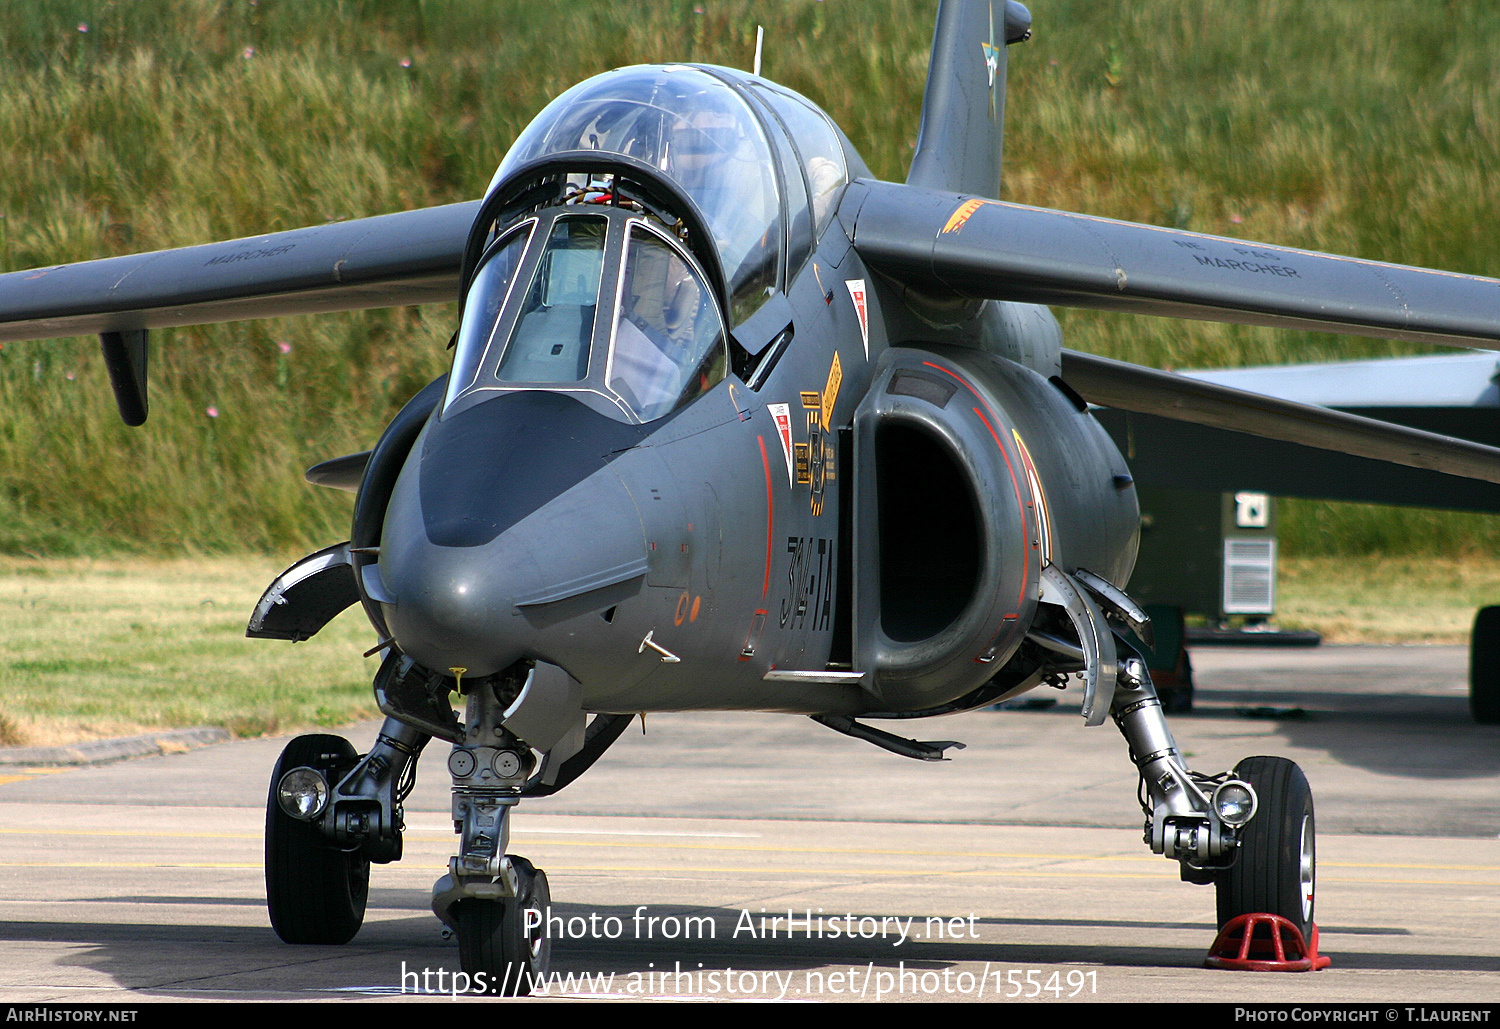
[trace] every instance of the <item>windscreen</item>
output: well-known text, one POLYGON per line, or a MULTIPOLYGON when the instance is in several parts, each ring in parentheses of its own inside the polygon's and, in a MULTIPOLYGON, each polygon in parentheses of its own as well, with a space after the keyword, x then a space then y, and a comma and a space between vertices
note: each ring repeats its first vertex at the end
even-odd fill
POLYGON ((528 222, 492 245, 476 274, 468 294, 462 321, 455 345, 454 363, 450 376, 447 396, 450 401, 474 382, 490 347, 534 222, 528 222))
POLYGON ((653 233, 636 226, 631 232, 615 330, 608 385, 644 422, 656 419, 698 396, 723 379, 728 361, 723 326, 705 280, 679 253, 653 233))
POLYGON ((496 374, 501 382, 565 383, 582 381, 587 375, 602 273, 607 220, 594 217, 570 217, 558 219, 553 225, 508 346, 496 374))

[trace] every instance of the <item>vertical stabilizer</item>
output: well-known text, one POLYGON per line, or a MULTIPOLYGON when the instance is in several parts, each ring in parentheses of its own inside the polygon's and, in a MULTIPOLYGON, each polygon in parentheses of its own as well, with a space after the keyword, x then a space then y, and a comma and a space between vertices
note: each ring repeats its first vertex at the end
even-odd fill
POLYGON ((1007 43, 1021 41, 1030 35, 1030 13, 1016 0, 942 0, 935 30, 916 152, 907 179, 907 184, 999 199, 1006 87, 1007 43))

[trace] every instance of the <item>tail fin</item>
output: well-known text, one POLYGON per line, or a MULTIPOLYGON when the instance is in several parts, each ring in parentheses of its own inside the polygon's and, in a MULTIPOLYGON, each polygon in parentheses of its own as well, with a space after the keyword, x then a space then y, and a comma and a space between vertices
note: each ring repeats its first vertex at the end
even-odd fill
POLYGON ((942 0, 935 30, 917 146, 907 180, 910 185, 990 198, 999 198, 1006 83, 1007 45, 1030 37, 1030 13, 1017 0, 942 0))

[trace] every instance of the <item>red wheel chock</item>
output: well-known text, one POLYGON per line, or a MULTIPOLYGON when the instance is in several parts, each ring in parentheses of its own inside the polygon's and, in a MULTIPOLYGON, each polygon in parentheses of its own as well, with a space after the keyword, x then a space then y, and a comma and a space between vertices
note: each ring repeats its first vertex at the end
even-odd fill
POLYGON ((1323 969, 1331 965, 1331 959, 1318 954, 1319 933, 1316 924, 1311 926, 1311 947, 1298 929, 1284 917, 1267 913, 1253 913, 1235 917, 1222 928, 1203 964, 1208 968, 1232 970, 1297 972, 1323 969))

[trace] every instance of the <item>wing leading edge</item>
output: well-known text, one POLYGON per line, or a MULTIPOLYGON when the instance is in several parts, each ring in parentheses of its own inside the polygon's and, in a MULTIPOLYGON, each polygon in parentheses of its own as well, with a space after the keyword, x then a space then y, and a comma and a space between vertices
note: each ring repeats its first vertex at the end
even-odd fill
POLYGON ((1500 484, 1500 449, 1480 444, 1313 405, 1303 404, 1065 349, 1062 356, 1062 376, 1086 401, 1101 406, 1259 436, 1263 438, 1500 484))
POLYGON ((0 342, 131 331, 234 320, 457 300, 459 270, 465 239, 478 208, 477 201, 298 229, 204 245, 0 274, 0 342))
POLYGON ((861 181, 854 246, 869 265, 911 286, 977 298, 1082 307, 1142 314, 1344 333, 1415 342, 1489 348, 1500 342, 1500 281, 1469 275, 1376 262, 1038 208, 888 183, 861 181))

